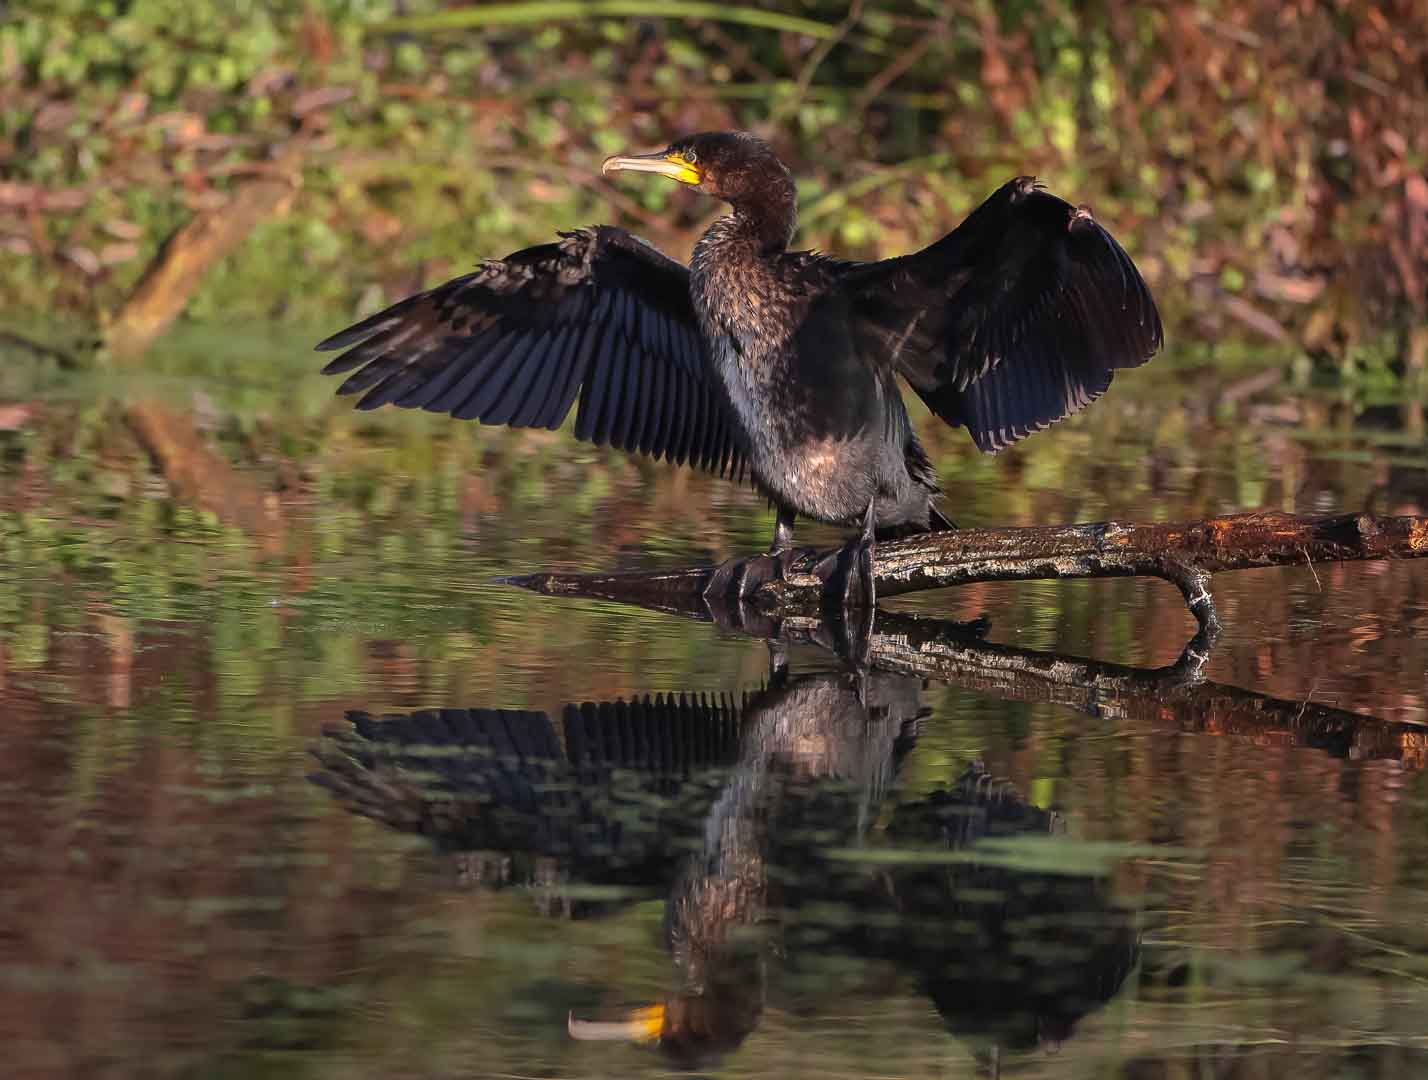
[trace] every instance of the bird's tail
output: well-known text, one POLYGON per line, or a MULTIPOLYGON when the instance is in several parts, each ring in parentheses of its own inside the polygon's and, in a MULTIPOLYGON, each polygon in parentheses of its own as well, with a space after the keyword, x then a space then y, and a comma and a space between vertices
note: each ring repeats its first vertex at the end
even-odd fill
POLYGON ((879 542, 889 542, 923 534, 955 530, 956 524, 944 516, 934 506, 928 505, 928 522, 926 526, 913 522, 905 522, 877 529, 875 539, 879 542))
POLYGON ((957 528, 954 522, 947 518, 934 506, 929 506, 929 532, 953 531, 957 528))

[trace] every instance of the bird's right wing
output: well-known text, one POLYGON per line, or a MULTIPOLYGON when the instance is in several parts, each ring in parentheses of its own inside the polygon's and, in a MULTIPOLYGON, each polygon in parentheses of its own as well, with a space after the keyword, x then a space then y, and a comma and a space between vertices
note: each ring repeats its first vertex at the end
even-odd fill
POLYGON ((992 453, 1084 407, 1108 388, 1116 370, 1141 365, 1162 346, 1162 322, 1150 292, 1130 257, 1085 208, 1075 207, 1041 188, 1025 176, 1006 183, 948 235, 918 253, 845 269, 836 292, 861 351, 887 359, 937 415, 952 425, 966 424, 980 449, 992 453))
POLYGON ((565 234, 560 241, 524 249, 399 303, 319 343, 318 350, 346 350, 323 369, 326 374, 352 373, 337 391, 341 394, 365 392, 356 408, 370 410, 389 403, 494 424, 559 428, 579 395, 575 437, 721 473, 741 473, 743 465, 722 390, 711 370, 690 299, 688 269, 622 229, 599 226, 565 234))

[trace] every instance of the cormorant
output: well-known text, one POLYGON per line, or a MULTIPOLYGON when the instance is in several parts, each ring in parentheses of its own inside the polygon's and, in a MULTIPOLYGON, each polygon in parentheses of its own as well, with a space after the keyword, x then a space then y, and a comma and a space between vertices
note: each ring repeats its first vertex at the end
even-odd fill
POLYGON ((337 392, 362 394, 359 410, 391 403, 494 424, 559 428, 578 397, 575 437, 725 474, 749 473, 778 511, 769 556, 725 564, 710 589, 744 594, 788 566, 796 516, 861 527, 840 561, 845 603, 873 604, 872 551, 876 534, 951 527, 933 504, 940 492, 934 468, 916 437, 897 384, 900 375, 946 423, 966 426, 980 450, 992 453, 1082 408, 1109 388, 1114 370, 1144 363, 1162 344, 1162 324, 1148 288, 1128 255, 1085 207, 1074 207, 1023 176, 1005 183, 951 233, 917 253, 868 264, 788 248, 797 224, 793 177, 766 142, 750 133, 713 132, 684 137, 654 154, 609 157, 602 171, 652 171, 725 201, 733 210, 703 233, 687 268, 624 230, 604 224, 561 234, 559 241, 523 249, 390 307, 319 343, 318 350, 347 350, 323 369, 328 374, 352 372, 337 392))

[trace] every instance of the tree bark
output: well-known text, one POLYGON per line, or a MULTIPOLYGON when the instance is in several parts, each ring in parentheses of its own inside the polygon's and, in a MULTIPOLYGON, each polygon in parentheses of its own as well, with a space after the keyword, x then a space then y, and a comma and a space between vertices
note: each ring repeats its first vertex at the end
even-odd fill
MULTIPOLYGON (((877 544, 874 567, 877 596, 887 597, 957 585, 991 581, 1138 576, 1158 577, 1176 584, 1202 629, 1217 631, 1219 622, 1209 590, 1210 574, 1263 567, 1383 559, 1428 557, 1428 518, 1410 516, 1379 518, 1367 513, 1326 516, 1300 516, 1264 511, 1183 523, 1149 524, 1113 522, 1052 526, 961 529, 877 544)), ((647 604, 680 603, 703 596, 715 572, 713 566, 650 573, 586 574, 544 573, 505 579, 510 583, 551 595, 584 595, 647 604)), ((743 602, 768 610, 787 613, 817 611, 827 606, 831 596, 829 551, 801 551, 782 575, 761 585, 743 602)))

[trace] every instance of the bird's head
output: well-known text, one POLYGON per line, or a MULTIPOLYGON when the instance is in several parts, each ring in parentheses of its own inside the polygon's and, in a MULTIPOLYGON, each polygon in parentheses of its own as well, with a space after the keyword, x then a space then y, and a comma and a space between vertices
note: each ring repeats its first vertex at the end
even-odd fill
POLYGON ((752 200, 792 197, 793 185, 789 172, 766 141, 748 132, 710 132, 681 137, 662 150, 642 155, 615 155, 604 160, 602 171, 605 175, 622 170, 654 172, 735 205, 752 200))

